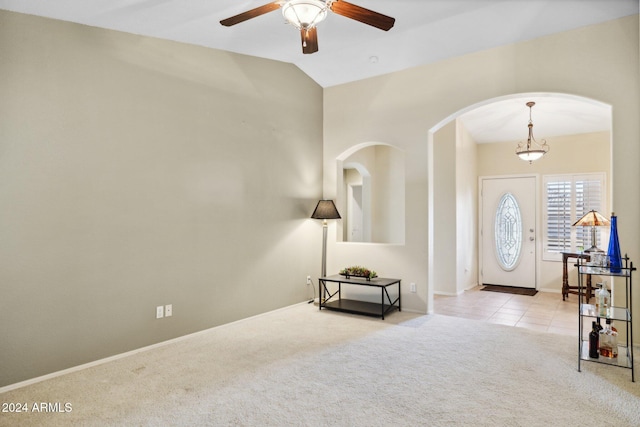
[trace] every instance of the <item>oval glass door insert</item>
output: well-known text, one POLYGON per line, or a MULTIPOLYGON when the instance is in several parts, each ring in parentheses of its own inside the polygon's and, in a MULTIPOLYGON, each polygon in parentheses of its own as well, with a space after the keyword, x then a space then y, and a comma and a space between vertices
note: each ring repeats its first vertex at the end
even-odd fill
POLYGON ((511 193, 505 193, 501 198, 495 216, 495 245, 498 262, 502 269, 509 271, 513 270, 516 266, 519 260, 523 243, 522 220, 520 208, 516 199, 511 193))

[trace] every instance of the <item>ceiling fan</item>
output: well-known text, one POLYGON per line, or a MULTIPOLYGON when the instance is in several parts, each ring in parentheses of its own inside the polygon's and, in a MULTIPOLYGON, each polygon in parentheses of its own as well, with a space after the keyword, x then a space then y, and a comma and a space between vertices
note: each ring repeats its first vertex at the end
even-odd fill
POLYGON ((328 10, 348 18, 353 19, 376 28, 386 31, 392 28, 396 19, 341 0, 277 0, 220 21, 223 26, 232 26, 275 10, 281 8, 285 20, 300 30, 303 54, 310 54, 318 51, 318 42, 316 25, 326 18, 328 10))

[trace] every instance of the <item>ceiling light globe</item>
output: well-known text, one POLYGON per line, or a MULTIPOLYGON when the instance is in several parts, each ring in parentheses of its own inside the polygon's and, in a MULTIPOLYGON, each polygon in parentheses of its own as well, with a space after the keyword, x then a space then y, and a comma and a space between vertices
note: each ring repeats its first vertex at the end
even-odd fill
POLYGON ((517 154, 522 160, 531 162, 540 159, 547 152, 540 150, 531 150, 527 151, 519 152, 517 154))
POLYGON ((314 27, 320 22, 326 18, 327 12, 327 5, 324 1, 318 0, 291 0, 282 5, 282 13, 285 20, 294 26, 300 29, 309 29, 314 27))

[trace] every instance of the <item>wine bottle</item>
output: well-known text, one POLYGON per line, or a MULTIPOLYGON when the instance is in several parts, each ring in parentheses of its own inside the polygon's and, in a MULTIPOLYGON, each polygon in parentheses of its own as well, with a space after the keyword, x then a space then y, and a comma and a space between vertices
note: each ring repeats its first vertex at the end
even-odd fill
POLYGON ((599 332, 596 321, 592 321, 592 330, 589 334, 589 358, 599 358, 599 332))

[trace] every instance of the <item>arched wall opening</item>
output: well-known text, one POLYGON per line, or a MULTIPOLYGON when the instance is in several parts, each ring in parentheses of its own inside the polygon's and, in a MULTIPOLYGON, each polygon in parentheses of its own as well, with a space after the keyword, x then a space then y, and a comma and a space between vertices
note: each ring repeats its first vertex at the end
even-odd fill
MULTIPOLYGON (((519 93, 485 100, 462 109, 447 117, 431 128, 428 134, 428 255, 427 259, 428 307, 433 307, 433 294, 456 295, 478 284, 479 269, 478 224, 478 177, 485 175, 537 175, 584 172, 601 166, 592 166, 598 161, 606 173, 606 207, 612 206, 612 182, 611 178, 613 141, 611 136, 612 110, 610 105, 593 99, 562 93, 519 93), (514 152, 518 141, 526 139, 528 114, 523 99, 538 99, 541 106, 546 101, 563 101, 583 104, 587 107, 593 107, 606 114, 607 129, 601 132, 580 132, 580 128, 573 132, 576 140, 586 140, 596 139, 601 143, 606 140, 606 156, 597 159, 589 158, 588 149, 576 154, 571 136, 536 134, 537 139, 545 138, 551 147, 549 154, 531 165, 518 159, 514 152), (466 114, 505 101, 512 101, 522 105, 521 132, 519 139, 508 139, 491 144, 476 144, 461 119, 466 114), (445 253, 437 248, 451 248, 445 253)), ((550 264, 542 268, 543 263, 540 259, 542 239, 538 239, 537 250, 538 258, 536 279, 539 289, 557 292, 562 270, 560 265, 550 264)), ((541 231, 541 215, 538 215, 537 230, 541 231)), ((541 118, 536 119, 534 109, 534 123, 542 125, 541 118)))
POLYGON ((337 186, 336 206, 344 219, 337 224, 337 242, 403 244, 405 239, 405 166, 404 151, 389 144, 376 142, 367 142, 351 147, 336 157, 337 186))

